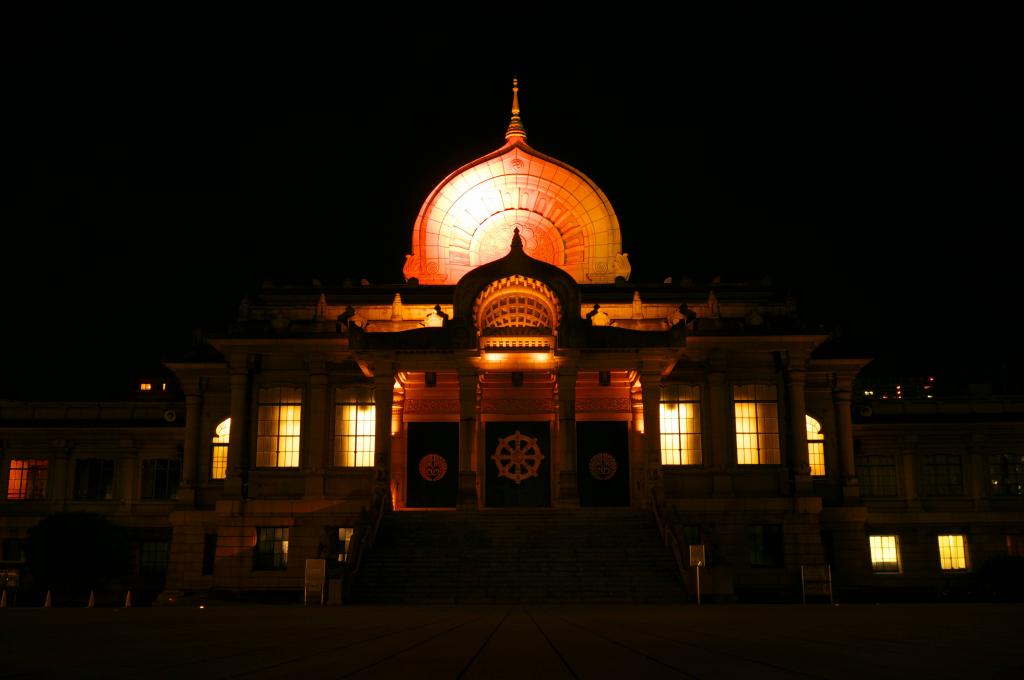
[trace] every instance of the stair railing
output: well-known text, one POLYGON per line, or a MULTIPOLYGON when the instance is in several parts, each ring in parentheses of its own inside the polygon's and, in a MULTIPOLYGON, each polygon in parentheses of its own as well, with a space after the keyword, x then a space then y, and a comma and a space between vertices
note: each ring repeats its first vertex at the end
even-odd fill
MULTIPOLYGON (((684 560, 682 547, 672 527, 673 523, 667 515, 666 511, 653 489, 650 495, 651 501, 651 506, 658 529, 663 541, 664 545, 670 549, 679 577, 689 591, 689 581, 688 560, 684 560)), ((667 513, 671 513, 675 510, 670 507, 667 513)))
POLYGON ((385 492, 377 491, 372 498, 368 509, 364 508, 361 514, 360 520, 355 530, 346 561, 346 568, 343 576, 342 591, 343 600, 349 594, 355 577, 359 572, 364 556, 373 547, 385 509, 385 492))

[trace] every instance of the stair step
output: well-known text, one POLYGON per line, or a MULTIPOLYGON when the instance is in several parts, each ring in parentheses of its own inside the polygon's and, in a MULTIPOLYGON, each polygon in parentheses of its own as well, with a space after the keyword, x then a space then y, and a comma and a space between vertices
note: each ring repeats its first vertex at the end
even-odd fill
POLYGON ((663 546, 650 514, 632 509, 583 509, 579 510, 511 509, 474 512, 393 512, 383 519, 374 549, 366 555, 351 598, 358 602, 401 603, 601 602, 658 602, 687 600, 669 551, 663 546))

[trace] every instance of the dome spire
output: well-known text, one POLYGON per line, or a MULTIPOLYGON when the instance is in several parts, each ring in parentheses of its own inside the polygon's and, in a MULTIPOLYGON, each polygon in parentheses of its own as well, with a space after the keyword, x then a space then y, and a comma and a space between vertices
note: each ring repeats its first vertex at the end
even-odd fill
POLYGON ((506 140, 511 141, 514 137, 526 141, 526 132, 520 117, 520 111, 518 97, 518 79, 513 77, 513 91, 512 114, 510 123, 506 133, 506 140))

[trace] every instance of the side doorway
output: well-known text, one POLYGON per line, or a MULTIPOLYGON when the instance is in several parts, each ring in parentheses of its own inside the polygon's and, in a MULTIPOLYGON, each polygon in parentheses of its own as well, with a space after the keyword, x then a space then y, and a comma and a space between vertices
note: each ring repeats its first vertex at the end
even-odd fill
POLYGON ((577 475, 581 506, 588 507, 630 506, 628 423, 624 421, 578 421, 576 425, 577 435, 577 475))

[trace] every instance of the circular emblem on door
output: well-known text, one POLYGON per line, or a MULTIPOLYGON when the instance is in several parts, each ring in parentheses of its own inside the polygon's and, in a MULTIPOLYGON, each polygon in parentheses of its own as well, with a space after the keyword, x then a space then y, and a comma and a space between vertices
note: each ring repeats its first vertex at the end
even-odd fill
POLYGON ((511 479, 518 485, 525 479, 538 476, 541 462, 545 457, 540 450, 537 438, 529 437, 516 430, 514 434, 499 440, 498 445, 492 457, 498 469, 498 476, 511 479))
POLYGON ((617 473, 617 464, 615 458, 607 453, 599 453, 591 457, 588 465, 589 471, 592 477, 601 481, 610 479, 617 473))
POLYGON ((446 460, 441 456, 437 454, 427 454, 419 461, 418 470, 421 477, 425 480, 430 482, 434 482, 438 481, 444 477, 448 466, 446 460))

